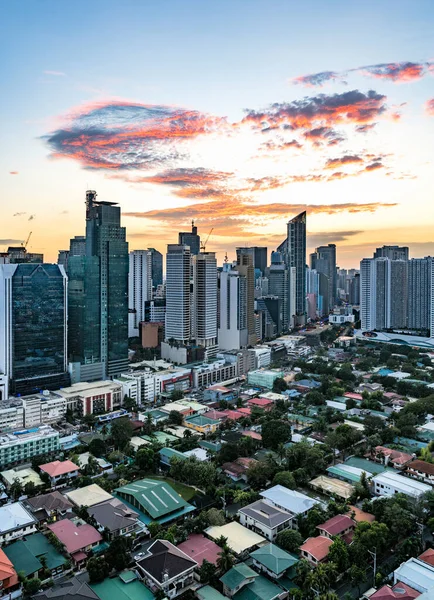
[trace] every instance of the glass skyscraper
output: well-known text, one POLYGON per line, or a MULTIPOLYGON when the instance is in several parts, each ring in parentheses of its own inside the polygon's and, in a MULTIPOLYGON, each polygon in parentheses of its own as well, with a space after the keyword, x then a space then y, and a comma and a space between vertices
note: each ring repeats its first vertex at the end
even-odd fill
POLYGON ((295 314, 300 325, 303 324, 306 311, 305 307, 306 291, 306 212, 304 211, 289 221, 287 225, 287 237, 277 249, 277 251, 282 253, 285 262, 288 268, 295 268, 295 314))
POLYGON ((8 377, 10 386, 9 393, 20 394, 28 394, 38 392, 42 389, 56 389, 69 384, 69 376, 67 372, 67 279, 63 267, 53 264, 29 264, 0 265, 0 372, 4 372, 8 377))
POLYGON ((120 226, 120 208, 114 203, 96 201, 96 191, 86 191, 86 254, 79 256, 70 256, 68 263, 69 286, 68 303, 69 325, 69 352, 70 360, 73 364, 73 380, 95 380, 119 374, 128 367, 128 246, 125 228, 120 226))

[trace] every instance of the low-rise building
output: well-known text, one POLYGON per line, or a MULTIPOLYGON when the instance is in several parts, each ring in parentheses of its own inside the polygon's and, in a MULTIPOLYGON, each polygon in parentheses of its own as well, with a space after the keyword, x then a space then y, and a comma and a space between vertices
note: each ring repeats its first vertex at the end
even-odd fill
POLYGON ((68 480, 78 477, 79 473, 79 467, 70 460, 61 461, 57 460, 52 462, 40 465, 39 468, 42 473, 45 473, 49 476, 51 484, 53 487, 61 483, 65 483, 68 480))
POLYGON ((227 476, 234 481, 240 481, 242 480, 247 481, 247 474, 248 470, 251 465, 257 464, 258 461, 256 459, 245 457, 240 457, 232 462, 224 463, 221 468, 223 473, 227 476))
POLYGON ((278 508, 264 500, 259 500, 238 510, 241 525, 242 525, 262 535, 270 541, 274 541, 278 533, 283 530, 292 527, 292 523, 294 516, 293 514, 278 508))
POLYGON ((247 405, 250 409, 257 408, 261 409, 267 412, 273 409, 274 403, 272 400, 266 398, 260 397, 262 398, 253 398, 248 400, 247 405))
POLYGON ((91 507, 105 501, 111 500, 113 496, 98 485, 96 484, 92 484, 69 491, 65 495, 75 506, 82 507, 91 507))
POLYGON ((425 461, 419 460, 414 460, 406 464, 405 471, 406 475, 428 484, 434 485, 434 464, 425 461))
POLYGON ((170 467, 172 458, 176 458, 179 460, 186 460, 187 457, 181 452, 172 448, 166 447, 159 450, 160 459, 160 463, 165 466, 170 467))
POLYGON ((283 550, 274 544, 270 543, 259 548, 250 554, 250 556, 253 560, 253 564, 259 571, 263 571, 270 577, 277 580, 284 576, 291 578, 296 574, 295 568, 299 561, 297 557, 283 550))
POLYGON ((186 554, 192 558, 201 566, 204 560, 212 564, 217 565, 218 558, 221 551, 221 547, 211 540, 207 538, 202 534, 190 534, 185 542, 180 543, 177 547, 186 554))
POLYGON ((167 540, 157 540, 148 548, 146 556, 137 562, 137 570, 153 593, 159 591, 163 592, 166 598, 172 599, 186 592, 194 584, 194 571, 198 565, 196 561, 191 558, 167 540))
POLYGON ((253 371, 248 372, 248 381, 249 385, 258 386, 262 388, 272 389, 275 380, 279 378, 283 378, 284 372, 277 370, 273 370, 260 369, 253 371))
POLYGON ((315 565, 326 561, 328 556, 329 550, 333 542, 329 537, 325 537, 320 535, 320 536, 308 538, 300 548, 300 556, 315 565))
POLYGON ((185 426, 190 429, 199 433, 204 434, 214 433, 217 429, 219 425, 219 421, 209 418, 204 415, 199 415, 186 418, 184 422, 185 426))
POLYGON ((401 493, 412 499, 416 500, 421 498, 427 493, 432 490, 431 486, 421 482, 403 476, 393 472, 385 472, 372 478, 372 490, 375 495, 382 496, 391 497, 398 493, 401 493))
POLYGON ((287 592, 268 579, 252 570, 246 563, 238 563, 219 579, 223 584, 224 595, 235 600, 248 600, 253 598, 257 600, 273 600, 287 597, 287 592))
POLYGON ((98 474, 102 474, 106 473, 108 474, 113 472, 113 466, 111 463, 100 457, 94 457, 90 452, 86 452, 78 455, 78 461, 81 469, 85 468, 89 464, 89 460, 92 458, 97 462, 98 466, 98 474))
POLYGON ((309 481, 309 486, 313 489, 327 495, 334 496, 347 500, 352 496, 355 490, 354 486, 344 481, 330 477, 321 475, 309 481))
POLYGON ((99 527, 98 528, 100 532, 106 531, 111 539, 120 536, 129 536, 134 532, 142 531, 143 528, 139 526, 140 522, 138 520, 139 515, 116 497, 88 508, 88 512, 95 520, 99 527))
POLYGON ((67 514, 72 512, 73 506, 71 502, 63 495, 58 491, 54 491, 49 493, 26 499, 23 503, 27 510, 32 513, 33 517, 40 523, 46 523, 49 519, 57 520, 57 518, 66 516, 67 514))
POLYGON ((237 368, 237 364, 233 362, 228 362, 224 359, 218 359, 207 363, 203 363, 199 365, 195 365, 192 369, 192 382, 194 388, 207 387, 211 385, 237 378, 238 374, 237 368))
POLYGON ((393 580, 394 584, 401 582, 422 593, 434 591, 434 567, 418 558, 411 558, 399 566, 394 572, 393 580))
POLYGON ((264 537, 250 530, 239 523, 235 521, 221 526, 212 526, 207 528, 204 533, 214 540, 221 538, 221 536, 227 538, 227 544, 232 551, 238 556, 247 556, 247 553, 255 549, 266 541, 264 537))
POLYGON ((36 519, 24 507, 19 501, 11 504, 0 507, 0 546, 35 532, 36 530, 36 519))
POLYGON ((45 425, 33 430, 22 430, 0 434, 0 468, 4 469, 6 466, 18 464, 22 462, 27 462, 35 456, 51 454, 59 450, 59 432, 54 430, 51 426, 45 425))
POLYGON ((2 549, 0 549, 0 595, 11 595, 8 597, 13 598, 12 592, 16 592, 18 597, 19 592, 18 591, 20 587, 19 579, 16 571, 12 563, 8 557, 2 549))
POLYGON ((69 519, 64 519, 48 525, 48 528, 64 546, 66 552, 71 558, 76 566, 80 567, 84 564, 88 557, 88 553, 94 548, 100 544, 102 540, 101 534, 93 527, 83 521, 76 522, 69 519))
POLYGON ((51 572, 51 577, 61 574, 63 572, 66 561, 65 557, 60 554, 42 533, 37 532, 13 543, 5 547, 4 551, 13 564, 16 571, 24 574, 27 578, 38 577, 41 571, 47 569, 51 572))
POLYGON ((374 448, 370 457, 377 461, 386 466, 390 466, 396 469, 403 469, 407 463, 409 463, 414 457, 413 455, 403 452, 382 446, 378 446, 374 448))
POLYGON ((61 584, 54 586, 39 592, 37 596, 38 600, 101 600, 99 596, 94 592, 88 584, 75 577, 66 580, 62 580, 61 584))
POLYGON ((55 392, 66 400, 68 410, 74 411, 81 416, 109 412, 121 406, 123 401, 122 388, 121 384, 108 381, 97 381, 93 382, 86 382, 76 383, 68 387, 63 388, 55 392))
MULTIPOLYGON (((322 506, 320 502, 302 493, 295 490, 291 490, 281 485, 276 485, 260 493, 261 496, 268 502, 281 509, 290 513, 295 517, 306 514, 310 510, 315 506, 319 505, 322 506)), ((296 525, 297 519, 293 518, 293 526, 295 529, 296 525)))
POLYGON ((17 468, 6 470, 8 471, 2 471, 0 474, 5 485, 8 490, 14 482, 18 482, 23 489, 25 488, 26 484, 32 484, 36 487, 42 486, 44 485, 38 473, 37 473, 31 468, 27 467, 21 468, 17 467, 17 468))
POLYGON ((352 540, 354 530, 356 526, 356 522, 347 515, 336 515, 336 516, 317 526, 320 535, 332 539, 338 535, 342 537, 346 543, 350 543, 352 540))

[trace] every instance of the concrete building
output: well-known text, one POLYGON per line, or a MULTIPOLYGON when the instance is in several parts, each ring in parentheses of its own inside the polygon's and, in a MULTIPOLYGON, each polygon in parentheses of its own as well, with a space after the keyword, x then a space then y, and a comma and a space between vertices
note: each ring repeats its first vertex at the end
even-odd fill
POLYGON ((431 257, 412 259, 408 262, 408 328, 423 335, 434 337, 434 331, 431 324, 431 318, 434 308, 434 295, 432 290, 434 285, 434 259, 431 257))
POLYGON ((320 246, 315 249, 315 252, 310 255, 310 268, 316 270, 316 272, 325 276, 325 282, 327 286, 327 306, 323 306, 324 314, 327 314, 333 307, 336 301, 337 295, 337 282, 336 259, 336 244, 329 244, 326 246, 320 246))
POLYGON ((189 247, 191 256, 195 256, 199 254, 201 248, 200 237, 197 232, 197 226, 194 225, 194 221, 192 221, 192 227, 190 232, 179 232, 178 237, 178 244, 183 245, 189 247))
POLYGON ((421 482, 403 476, 393 472, 386 471, 372 478, 371 483, 373 492, 378 496, 392 497, 397 493, 403 493, 411 499, 417 500, 421 498, 427 493, 432 490, 431 486, 421 482))
POLYGON ((0 546, 7 543, 23 537, 32 533, 36 532, 36 520, 24 507, 20 502, 15 502, 15 503, 0 507, 0 546))
POLYGON ((44 389, 55 389, 70 382, 67 370, 67 277, 63 267, 55 264, 30 264, 0 264, 0 371, 6 379, 5 399, 10 394, 27 394, 44 389))
POLYGON ((191 254, 189 246, 178 244, 169 244, 166 257, 166 321, 165 330, 166 340, 174 340, 183 344, 189 342, 191 335, 191 287, 190 283, 191 259, 191 254))
POLYGON ((242 254, 246 254, 252 256, 253 265, 254 269, 260 271, 261 276, 264 276, 266 271, 267 265, 267 247, 258 247, 240 247, 236 248, 236 253, 237 257, 242 254))
MULTIPOLYGON (((295 268, 295 316, 297 322, 303 323, 305 319, 306 272, 306 212, 302 212, 287 223, 287 237, 277 249, 283 256, 288 269, 295 268)), ((291 286, 294 284, 292 274, 290 273, 289 281, 291 286)))
POLYGON ((260 369, 258 370, 248 372, 248 382, 250 385, 257 386, 269 389, 272 389, 275 379, 284 377, 282 371, 260 369))
POLYGON ((35 456, 50 454, 58 451, 60 447, 59 440, 59 433, 46 424, 34 430, 24 430, 0 434, 0 468, 4 468, 10 465, 15 465, 24 462, 28 462, 35 456))
POLYGON ((227 263, 225 263, 219 278, 220 287, 219 288, 218 345, 221 350, 236 350, 247 347, 248 343, 247 312, 247 277, 227 263))
POLYGON ((128 322, 128 337, 139 337, 139 325, 141 321, 145 321, 145 302, 152 300, 152 253, 148 250, 135 250, 129 253, 128 293, 128 307, 129 311, 128 322))
POLYGON ((215 357, 218 348, 217 345, 217 265, 215 253, 211 252, 202 252, 192 257, 193 281, 192 314, 191 312, 191 335, 198 345, 204 347, 205 351, 205 358, 208 359, 215 357))
POLYGON ((273 505, 265 500, 259 500, 238 510, 241 525, 242 525, 262 535, 270 541, 274 541, 280 531, 292 527, 294 515, 273 505))
POLYGON ((185 392, 192 387, 192 376, 191 369, 170 366, 170 368, 157 371, 150 369, 135 369, 127 373, 122 374, 122 377, 116 380, 122 384, 128 385, 128 381, 135 382, 137 387, 132 397, 136 398, 139 405, 153 404, 159 397, 163 393, 170 393, 175 389, 185 392))
POLYGON ((390 246, 386 246, 386 245, 380 248, 377 248, 373 255, 373 259, 382 258, 387 258, 391 260, 401 260, 408 261, 409 257, 409 247, 390 246))
POLYGON ((217 359, 209 363, 205 363, 198 365, 194 365, 191 371, 192 375, 192 382, 194 388, 206 387, 217 383, 224 382, 237 377, 237 365, 231 362, 227 362, 223 359, 217 359))
POLYGON ((163 285, 163 255, 159 251, 154 248, 147 249, 151 252, 151 275, 152 283, 154 291, 156 291, 158 287, 163 285))
POLYGON ((237 266, 236 268, 240 275, 245 277, 246 283, 245 308, 246 315, 247 337, 247 345, 252 346, 256 344, 257 339, 254 316, 254 299, 255 279, 253 259, 251 254, 240 251, 237 255, 237 266))
POLYGON ((122 388, 121 384, 109 381, 96 381, 94 382, 88 382, 76 383, 69 387, 58 390, 57 394, 66 400, 67 405, 67 409, 77 412, 81 416, 109 412, 121 406, 123 401, 122 388))

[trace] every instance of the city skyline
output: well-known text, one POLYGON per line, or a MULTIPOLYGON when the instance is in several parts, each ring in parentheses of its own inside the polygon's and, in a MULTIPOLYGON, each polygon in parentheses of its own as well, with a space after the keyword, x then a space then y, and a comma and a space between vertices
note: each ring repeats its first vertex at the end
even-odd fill
POLYGON ((270 253, 285 239, 286 223, 305 209, 308 215, 307 253, 332 242, 337 244, 337 264, 342 268, 358 267, 360 260, 384 244, 409 245, 412 258, 434 254, 434 215, 429 211, 432 163, 426 153, 433 132, 434 62, 431 40, 434 10, 430 2, 409 3, 369 3, 363 13, 339 1, 332 14, 317 1, 313 10, 279 1, 263 25, 264 2, 254 1, 247 16, 240 2, 224 2, 221 11, 192 2, 171 2, 169 12, 155 4, 128 2, 122 10, 113 2, 78 3, 58 11, 50 1, 42 8, 25 1, 26 11, 12 5, 8 10, 9 27, 2 41, 10 59, 3 69, 5 85, 11 95, 2 97, 5 141, 0 170, 5 197, 0 246, 18 245, 33 231, 29 251, 44 253, 46 261, 56 262, 58 250, 67 248, 70 237, 83 234, 83 196, 86 189, 97 189, 100 200, 119 203, 131 250, 154 247, 162 253, 194 219, 203 240, 213 228, 207 247, 221 265, 226 251, 234 259, 236 246, 267 246, 270 253), (91 51, 80 43, 84 8, 88 23, 93 22, 91 51), (119 43, 124 31, 129 31, 127 44, 119 43), (370 6, 375 7, 375 20, 371 18, 370 6))

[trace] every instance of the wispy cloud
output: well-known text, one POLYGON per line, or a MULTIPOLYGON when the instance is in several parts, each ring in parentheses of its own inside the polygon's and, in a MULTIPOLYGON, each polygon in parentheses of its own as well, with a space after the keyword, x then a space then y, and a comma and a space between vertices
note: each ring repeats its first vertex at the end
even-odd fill
POLYGON ((28 214, 25 212, 17 212, 13 214, 13 217, 18 217, 28 214))
POLYGON ((17 171, 10 171, 9 174, 12 175, 17 175, 20 173, 17 171))
POLYGON ((425 107, 427 114, 431 116, 434 116, 434 98, 427 101, 425 107))
POLYGON ((65 77, 66 75, 64 72, 52 70, 45 70, 42 72, 46 75, 58 77, 65 77))
POLYGON ((13 239, 7 238, 3 239, 0 239, 0 245, 17 245, 22 243, 22 240, 13 239))

